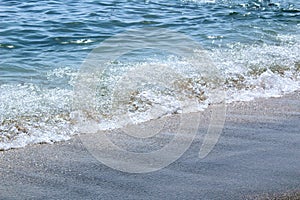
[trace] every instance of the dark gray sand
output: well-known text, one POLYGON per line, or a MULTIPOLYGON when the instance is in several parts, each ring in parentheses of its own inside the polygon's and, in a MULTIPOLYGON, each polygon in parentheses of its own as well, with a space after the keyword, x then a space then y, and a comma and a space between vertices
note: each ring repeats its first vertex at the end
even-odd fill
POLYGON ((296 192, 298 191, 289 191, 287 192, 278 194, 277 192, 277 194, 273 194, 257 195, 257 197, 253 199, 258 200, 299 200, 300 198, 300 191, 296 192))
MULTIPOLYGON (((181 158, 162 170, 145 174, 129 174, 112 169, 102 164, 92 157, 82 144, 78 137, 66 142, 62 142, 51 145, 46 144, 29 146, 25 148, 0 152, 0 199, 257 199, 260 195, 263 199, 268 194, 283 194, 288 191, 300 191, 300 92, 280 98, 262 99, 246 103, 240 102, 228 105, 225 126, 219 142, 208 156, 202 160, 197 157, 202 140, 200 136, 195 139, 191 146, 181 158)), ((199 132, 204 131, 200 128, 199 132)))

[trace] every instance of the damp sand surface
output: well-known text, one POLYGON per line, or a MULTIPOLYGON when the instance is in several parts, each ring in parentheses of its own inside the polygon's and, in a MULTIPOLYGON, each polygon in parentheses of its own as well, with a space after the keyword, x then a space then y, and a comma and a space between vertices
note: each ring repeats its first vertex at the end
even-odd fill
MULTIPOLYGON (((203 160, 197 158, 202 140, 201 132, 206 126, 206 119, 210 114, 210 109, 203 113, 203 126, 200 126, 198 135, 188 150, 182 157, 167 167, 158 171, 144 174, 136 174, 121 172, 110 168, 97 161, 86 149, 78 136, 68 141, 56 143, 52 145, 46 144, 28 146, 24 148, 16 149, 0 152, 0 199, 269 199, 284 199, 288 195, 299 197, 300 181, 300 175, 299 170, 300 160, 300 91, 280 98, 260 99, 249 102, 237 102, 228 104, 225 125, 220 140, 210 154, 203 160)), ((191 120, 194 114, 190 114, 191 120)))

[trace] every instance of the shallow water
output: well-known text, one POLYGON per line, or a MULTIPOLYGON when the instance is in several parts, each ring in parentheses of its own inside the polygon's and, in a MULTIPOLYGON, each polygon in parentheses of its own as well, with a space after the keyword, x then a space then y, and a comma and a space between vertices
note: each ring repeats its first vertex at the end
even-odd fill
MULTIPOLYGON (((98 47, 105 40, 128 29, 145 28, 165 28, 187 35, 207 51, 207 55, 219 70, 222 81, 218 86, 226 91, 226 102, 239 101, 248 101, 258 97, 276 97, 300 89, 300 2, 296 0, 218 0, 214 3, 206 3, 200 0, 142 1, 103 1, 99 2, 90 0, 82 2, 64 1, 2 1, 0 5, 0 116, 0 149, 8 149, 14 147, 21 147, 31 143, 52 142, 70 138, 76 131, 74 125, 78 112, 73 106, 74 90, 79 70, 84 60, 94 48, 98 47)), ((147 51, 125 56, 109 66, 104 78, 99 77, 97 85, 98 98, 96 108, 96 117, 101 119, 101 129, 121 127, 133 121, 137 123, 169 114, 182 112, 184 106, 188 105, 190 98, 196 99, 199 105, 188 109, 189 111, 204 110, 208 104, 213 103, 211 79, 195 74, 188 60, 184 61, 173 55, 163 55, 158 51, 147 51), (128 95, 123 102, 114 105, 111 98, 116 90, 114 83, 124 78, 124 73, 141 71, 138 69, 148 69, 152 66, 160 66, 174 69, 180 76, 173 77, 174 82, 178 83, 175 90, 171 82, 162 89, 150 84, 135 91, 127 88, 120 88, 128 95), (131 121, 124 121, 124 113, 131 116, 131 121)), ((169 80, 167 72, 152 74, 163 80, 169 80)))

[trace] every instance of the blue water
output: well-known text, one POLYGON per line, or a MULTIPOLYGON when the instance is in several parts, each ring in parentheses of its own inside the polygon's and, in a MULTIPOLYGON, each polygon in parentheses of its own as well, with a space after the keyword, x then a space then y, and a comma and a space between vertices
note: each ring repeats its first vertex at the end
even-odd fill
POLYGON ((246 100, 258 93, 258 97, 276 96, 299 89, 300 53, 299 45, 300 33, 300 0, 218 0, 214 3, 206 3, 200 0, 124 0, 118 1, 102 0, 70 1, 72 0, 59 1, 55 0, 47 1, 36 0, 26 1, 0 0, 0 93, 1 97, 0 140, 4 146, 0 147, 4 149, 23 146, 29 143, 48 142, 60 140, 59 134, 71 135, 66 129, 62 130, 56 127, 70 126, 69 114, 72 109, 70 105, 74 78, 86 56, 106 39, 129 29, 152 27, 165 28, 185 34, 197 42, 210 53, 212 59, 220 69, 223 69, 229 94, 237 100, 246 100), (45 126, 41 125, 41 118, 46 115, 52 122, 45 126), (242 94, 232 92, 229 88, 236 88, 247 92, 242 94), (29 132, 34 125, 38 124, 37 130, 29 132), (27 139, 17 137, 23 134, 27 135, 27 139), (270 92, 260 93, 263 89, 270 92), (291 87, 285 88, 288 83, 291 87), (248 78, 253 74, 257 76, 248 78), (262 90, 256 89, 258 85, 262 90))
POLYGON ((78 1, 6 1, 2 0, 0 6, 0 44, 1 66, 0 83, 15 82, 32 82, 39 81, 44 82, 43 74, 49 70, 56 68, 68 66, 76 69, 89 52, 105 39, 129 28, 148 27, 163 27, 182 32, 200 42, 204 48, 210 49, 216 46, 226 46, 227 44, 240 42, 250 44, 255 44, 265 43, 279 45, 281 41, 277 39, 277 35, 299 35, 300 11, 300 2, 296 0, 284 0, 262 1, 248 0, 217 1, 217 3, 201 3, 201 1, 182 1, 178 0, 162 1, 155 0, 151 1, 78 1), (216 36, 214 40, 208 36, 216 36))

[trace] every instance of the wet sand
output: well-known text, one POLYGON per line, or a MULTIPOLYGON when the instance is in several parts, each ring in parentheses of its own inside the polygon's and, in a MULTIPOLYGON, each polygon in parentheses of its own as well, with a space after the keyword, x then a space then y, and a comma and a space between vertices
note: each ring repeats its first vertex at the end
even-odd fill
MULTIPOLYGON (((256 199, 260 197, 264 198, 266 194, 282 194, 288 191, 300 191, 300 91, 296 93, 279 98, 261 99, 250 102, 238 102, 228 105, 225 124, 221 138, 211 153, 204 159, 198 159, 199 148, 202 141, 201 132, 181 158, 162 170, 144 174, 133 174, 121 172, 110 168, 102 164, 91 156, 77 136, 72 140, 51 145, 46 144, 29 146, 25 148, 0 152, 0 199, 256 199)), ((199 132, 203 131, 200 127, 199 132)))

